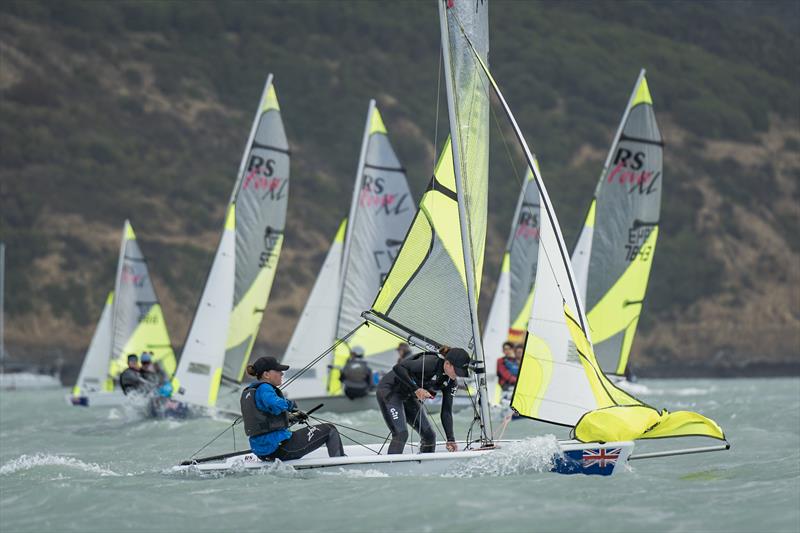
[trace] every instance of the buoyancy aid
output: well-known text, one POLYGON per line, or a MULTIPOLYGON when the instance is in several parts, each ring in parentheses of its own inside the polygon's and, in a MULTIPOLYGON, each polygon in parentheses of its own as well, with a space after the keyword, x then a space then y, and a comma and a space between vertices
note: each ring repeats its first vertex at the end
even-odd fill
MULTIPOLYGON (((277 415, 259 409, 256 404, 256 392, 258 388, 263 385, 273 385, 263 382, 257 382, 250 385, 243 390, 240 401, 245 433, 248 437, 260 435, 289 427, 288 413, 287 410, 277 415)), ((282 391, 278 388, 273 386, 275 392, 279 397, 284 398, 282 391)))

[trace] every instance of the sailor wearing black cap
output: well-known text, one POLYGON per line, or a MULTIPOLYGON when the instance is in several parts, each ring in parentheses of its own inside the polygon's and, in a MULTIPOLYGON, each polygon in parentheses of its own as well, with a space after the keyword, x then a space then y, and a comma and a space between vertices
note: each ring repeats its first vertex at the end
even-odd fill
POLYGON ((284 460, 297 459, 326 444, 330 458, 344 455, 341 440, 337 429, 331 424, 308 426, 293 432, 288 429, 294 423, 307 421, 308 415, 296 409, 296 403, 285 398, 280 388, 284 372, 289 366, 281 364, 273 357, 262 357, 247 367, 247 373, 259 379, 243 389, 241 397, 242 416, 246 433, 253 453, 263 460, 279 459, 284 460))
POLYGON ((392 438, 388 451, 389 455, 402 453, 409 435, 405 424, 411 425, 420 435, 420 452, 435 452, 436 435, 425 413, 421 408, 420 402, 433 397, 437 391, 442 391, 441 420, 447 439, 447 449, 452 452, 457 450, 453 429, 452 410, 453 396, 457 388, 456 377, 467 377, 469 368, 470 358, 465 350, 458 348, 442 348, 441 353, 426 352, 407 357, 398 363, 381 379, 376 392, 378 403, 384 419, 392 434, 392 438))

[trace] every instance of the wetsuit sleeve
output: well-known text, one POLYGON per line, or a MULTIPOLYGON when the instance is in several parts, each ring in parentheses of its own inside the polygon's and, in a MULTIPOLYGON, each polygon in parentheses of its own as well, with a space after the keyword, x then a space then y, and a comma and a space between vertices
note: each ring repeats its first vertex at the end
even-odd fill
POLYGON ((451 380, 442 391, 443 395, 442 399, 441 414, 441 422, 448 441, 455 441, 453 429, 453 418, 452 414, 453 398, 453 393, 457 386, 458 385, 451 380))
POLYGON ((271 386, 267 385, 263 385, 258 388, 256 394, 256 407, 263 411, 269 412, 276 415, 291 409, 293 403, 289 400, 279 397, 271 386))
POLYGON ((413 392, 421 386, 413 377, 411 373, 416 374, 418 369, 416 367, 421 367, 421 357, 420 360, 411 360, 405 359, 396 364, 393 368, 393 370, 399 382, 403 384, 408 389, 413 392))

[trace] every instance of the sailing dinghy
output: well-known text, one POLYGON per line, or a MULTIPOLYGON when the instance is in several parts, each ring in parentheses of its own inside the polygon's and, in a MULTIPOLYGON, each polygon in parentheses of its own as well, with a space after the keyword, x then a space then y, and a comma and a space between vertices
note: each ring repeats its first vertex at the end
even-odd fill
POLYGON ((398 339, 380 328, 360 328, 351 335, 346 335, 363 322, 360 315, 373 301, 391 266, 416 211, 407 181, 406 173, 391 144, 385 124, 374 100, 370 99, 348 219, 342 222, 330 248, 283 357, 283 363, 291 366, 286 379, 294 378, 289 397, 307 409, 324 402, 328 412, 349 412, 376 407, 374 392, 360 398, 350 399, 343 394, 339 373, 354 347, 362 347, 366 359, 374 370, 388 370, 396 363, 398 339), (312 368, 300 374, 294 374, 305 366, 311 356, 321 353, 333 344, 337 344, 327 361, 326 369, 312 368))
POLYGON ((226 213, 224 229, 173 380, 173 400, 189 405, 194 413, 218 406, 224 410, 238 410, 238 396, 243 375, 259 330, 274 278, 283 241, 289 189, 290 153, 271 73, 267 78, 244 152, 226 213))
POLYGON ((105 406, 122 405, 125 397, 115 382, 121 372, 127 368, 127 355, 132 353, 138 355, 145 351, 152 352, 153 359, 168 376, 175 372, 176 362, 161 308, 152 283, 145 258, 138 244, 131 222, 126 220, 123 229, 114 290, 108 296, 86 354, 76 383, 69 400, 73 405, 90 406, 105 406))
MULTIPOLYGON (((556 215, 532 155, 503 96, 488 69, 488 3, 465 0, 439 0, 439 10, 450 125, 450 135, 410 229, 371 309, 363 314, 370 324, 391 332, 422 349, 435 349, 444 344, 473 352, 477 438, 468 440, 458 452, 445 452, 440 445, 435 453, 419 454, 410 445, 403 454, 384 455, 380 444, 346 447, 347 457, 328 458, 318 453, 284 463, 301 469, 367 469, 390 473, 425 474, 435 472, 437 466, 467 462, 496 453, 514 441, 494 441, 477 315, 477 300, 486 228, 486 202, 488 190, 488 123, 490 87, 501 103, 536 182, 541 206, 540 234, 535 286, 520 377, 511 404, 521 415, 571 427, 577 440, 560 441, 549 468, 554 472, 609 475, 622 469, 632 454, 635 439, 693 435, 725 440, 720 428, 712 421, 694 412, 661 413, 616 388, 601 372, 594 357, 582 305, 556 215)), ((270 466, 247 451, 186 461, 174 470, 222 471, 270 466)), ((646 457, 726 449, 727 443, 716 446, 651 454, 646 457)))
POLYGON ((572 262, 582 300, 586 303, 587 317, 598 362, 603 372, 615 381, 622 380, 627 373, 630 353, 644 301, 659 231, 659 219, 663 181, 663 142, 656 120, 644 68, 642 69, 632 92, 604 164, 591 204, 572 256, 572 262))

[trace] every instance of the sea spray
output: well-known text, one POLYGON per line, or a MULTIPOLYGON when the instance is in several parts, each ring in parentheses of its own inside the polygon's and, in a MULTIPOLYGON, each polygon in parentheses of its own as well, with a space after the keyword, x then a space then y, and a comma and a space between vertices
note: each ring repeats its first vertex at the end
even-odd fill
POLYGON ((120 476, 120 474, 94 463, 87 463, 75 458, 56 455, 43 454, 30 455, 23 455, 4 464, 0 469, 0 476, 10 475, 22 471, 26 471, 37 467, 50 466, 62 466, 76 469, 102 476, 120 476))
POLYGON ((545 435, 501 444, 496 452, 481 454, 469 461, 455 465, 446 473, 444 477, 463 477, 500 476, 516 475, 549 471, 553 465, 554 458, 561 453, 555 435, 545 435))

